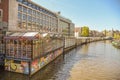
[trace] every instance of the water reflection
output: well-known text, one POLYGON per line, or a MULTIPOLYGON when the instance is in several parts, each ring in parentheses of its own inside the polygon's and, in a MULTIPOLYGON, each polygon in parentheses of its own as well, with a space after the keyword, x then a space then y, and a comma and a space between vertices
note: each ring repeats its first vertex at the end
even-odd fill
MULTIPOLYGON (((68 80, 120 80, 120 61, 119 63, 120 59, 120 50, 117 49, 112 46, 109 41, 104 42, 106 41, 102 42, 96 43, 96 46, 94 46, 94 43, 93 43, 89 45, 88 56, 87 56, 83 58, 78 60, 70 72, 70 76, 68 80)), ((82 54, 79 55, 83 55, 85 53, 80 51, 83 51, 81 50, 77 52, 82 54)), ((86 46, 83 46, 83 50, 84 48, 86 46)))
POLYGON ((71 68, 72 68, 74 63, 76 62, 74 60, 72 63, 71 59, 72 61, 74 57, 75 59, 75 55, 76 51, 75 49, 71 50, 73 51, 67 52, 69 54, 65 54, 64 58, 63 60, 63 55, 59 56, 57 59, 52 62, 47 66, 41 70, 31 77, 30 77, 26 75, 18 74, 10 72, 8 72, 4 71, 0 72, 0 80, 66 80, 69 76, 69 72, 71 68))
POLYGON ((44 68, 31 77, 27 76, 28 75, 18 74, 14 73, 5 71, 4 72, 0 72, 0 80, 45 80, 52 79, 53 76, 57 73, 62 65, 63 61, 63 57, 61 56, 58 58, 49 65, 44 68), (59 66, 60 64, 61 66, 59 66))
POLYGON ((30 77, 20 74, 12 73, 10 72, 0 71, 0 80, 120 80, 120 49, 115 48, 111 45, 110 41, 102 41, 100 42, 96 42, 81 46, 75 49, 74 49, 66 54, 65 53, 64 60, 62 55, 59 57, 54 61, 40 71, 38 72, 30 78, 30 77))

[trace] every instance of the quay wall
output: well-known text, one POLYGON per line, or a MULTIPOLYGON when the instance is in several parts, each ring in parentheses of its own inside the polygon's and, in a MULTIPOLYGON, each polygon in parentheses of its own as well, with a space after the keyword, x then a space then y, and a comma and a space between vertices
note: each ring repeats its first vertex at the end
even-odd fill
POLYGON ((69 37, 65 37, 65 44, 64 42, 65 47, 64 45, 64 50, 65 52, 70 50, 78 46, 89 43, 98 41, 107 40, 109 40, 107 38, 95 37, 83 37, 75 38, 71 37, 73 38, 69 37))

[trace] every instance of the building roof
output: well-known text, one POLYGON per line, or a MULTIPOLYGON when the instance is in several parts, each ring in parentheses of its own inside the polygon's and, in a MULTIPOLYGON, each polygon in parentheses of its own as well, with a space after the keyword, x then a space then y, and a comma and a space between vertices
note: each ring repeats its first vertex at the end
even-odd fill
POLYGON ((54 14, 55 16, 56 14, 56 13, 40 5, 30 0, 25 0, 41 8, 54 14))
POLYGON ((16 32, 12 34, 5 37, 4 39, 24 39, 33 40, 38 38, 40 37, 35 36, 40 33, 38 32, 23 32, 25 33, 21 32, 16 32))

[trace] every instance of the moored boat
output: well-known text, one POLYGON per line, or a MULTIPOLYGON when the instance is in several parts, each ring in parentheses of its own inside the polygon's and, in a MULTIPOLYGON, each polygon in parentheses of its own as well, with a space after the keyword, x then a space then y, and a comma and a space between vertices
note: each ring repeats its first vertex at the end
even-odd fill
POLYGON ((112 41, 112 45, 118 48, 120 48, 120 41, 112 41))

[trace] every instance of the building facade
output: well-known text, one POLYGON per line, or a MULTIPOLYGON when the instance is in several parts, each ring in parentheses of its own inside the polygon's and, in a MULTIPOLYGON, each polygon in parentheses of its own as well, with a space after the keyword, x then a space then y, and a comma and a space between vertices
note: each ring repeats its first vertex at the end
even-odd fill
MULTIPOLYGON (((35 3, 30 0, 1 0, 0 5, 0 17, 2 16, 1 20, 3 24, 3 21, 5 25, 6 22, 7 31, 33 31, 50 32, 58 32, 60 33, 65 31, 61 29, 67 28, 66 29, 68 33, 65 34, 70 34, 74 31, 73 28, 74 30, 74 25, 71 20, 69 20, 63 17, 57 13, 51 11, 35 3)), ((1 26, 2 28, 3 26, 3 25, 1 26)))
POLYGON ((72 23, 72 21, 62 16, 61 17, 59 13, 58 15, 58 32, 62 33, 64 36, 74 36, 74 32, 75 26, 74 28, 74 23, 72 23))
MULTIPOLYGON (((5 63, 5 70, 14 72, 32 75, 57 57, 63 53, 64 44, 64 40, 61 34, 65 36, 74 36, 74 25, 71 20, 68 19, 63 17, 59 14, 51 11, 35 3, 30 0, 0 0, 0 64, 3 63, 5 63), (5 58, 2 58, 6 60, 2 60, 1 61, 1 56, 4 56, 5 53, 5 58)), ((67 45, 70 46, 73 44, 73 40, 74 40, 75 43, 75 37, 74 39, 70 40, 71 39, 67 38, 67 45)))
POLYGON ((75 30, 75 35, 74 33, 75 37, 81 37, 82 31, 82 27, 76 27, 75 30))

